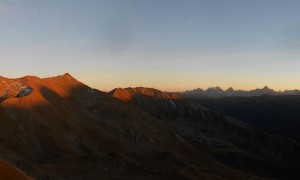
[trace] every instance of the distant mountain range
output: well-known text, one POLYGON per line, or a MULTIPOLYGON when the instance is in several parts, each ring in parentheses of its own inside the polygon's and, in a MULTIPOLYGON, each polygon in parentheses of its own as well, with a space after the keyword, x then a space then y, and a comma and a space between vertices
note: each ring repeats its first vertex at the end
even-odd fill
POLYGON ((300 95, 300 90, 296 89, 294 90, 276 91, 272 89, 271 89, 267 86, 266 86, 261 89, 257 88, 257 89, 247 91, 245 90, 235 90, 231 87, 226 90, 224 90, 219 87, 211 87, 206 90, 199 88, 193 90, 189 90, 181 93, 180 94, 188 96, 195 96, 193 95, 208 97, 220 97, 235 96, 248 97, 252 96, 269 95, 300 95))

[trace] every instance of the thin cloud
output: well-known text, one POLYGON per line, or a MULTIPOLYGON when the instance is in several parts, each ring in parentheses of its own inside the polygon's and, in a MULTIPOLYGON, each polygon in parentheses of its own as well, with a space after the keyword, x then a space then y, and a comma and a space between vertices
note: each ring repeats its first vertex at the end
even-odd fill
POLYGON ((9 14, 9 8, 5 5, 1 3, 0 4, 0 14, 9 14))

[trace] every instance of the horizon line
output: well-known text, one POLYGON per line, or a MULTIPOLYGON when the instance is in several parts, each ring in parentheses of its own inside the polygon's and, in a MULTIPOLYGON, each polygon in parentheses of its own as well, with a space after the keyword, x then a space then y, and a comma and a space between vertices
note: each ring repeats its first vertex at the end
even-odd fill
POLYGON ((117 88, 123 88, 121 89, 130 88, 139 88, 137 87, 151 88, 159 90, 163 92, 169 92, 180 93, 188 91, 192 91, 194 90, 201 89, 205 91, 209 89, 210 88, 219 88, 223 91, 225 91, 231 88, 236 91, 249 91, 253 90, 262 89, 266 87, 271 90, 278 92, 290 91, 295 90, 300 90, 296 88, 289 89, 291 88, 283 89, 275 89, 268 85, 264 85, 262 88, 258 87, 254 88, 245 88, 247 89, 239 88, 233 88, 233 86, 225 86, 228 88, 224 88, 224 86, 220 86, 216 85, 212 86, 207 86, 203 88, 200 86, 199 86, 195 88, 187 88, 184 90, 168 90, 165 88, 159 88, 151 86, 145 86, 141 85, 135 86, 127 85, 129 86, 116 86, 112 88, 109 89, 111 90, 106 90, 96 87, 95 87, 90 84, 89 84, 83 80, 78 80, 81 78, 78 78, 74 77, 72 73, 66 72, 62 73, 60 73, 56 75, 38 76, 40 75, 29 75, 29 74, 21 76, 15 77, 8 77, 0 75, 0 77, 10 79, 20 79, 25 77, 32 76, 37 77, 42 79, 47 78, 51 78, 60 76, 69 75, 76 79, 77 80, 91 87, 91 88, 100 90, 104 92, 109 92, 117 88))

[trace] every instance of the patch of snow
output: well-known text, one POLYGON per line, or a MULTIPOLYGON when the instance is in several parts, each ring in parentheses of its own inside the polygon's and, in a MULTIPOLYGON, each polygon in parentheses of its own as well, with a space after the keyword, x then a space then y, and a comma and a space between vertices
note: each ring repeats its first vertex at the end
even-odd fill
POLYGON ((30 93, 34 90, 32 88, 28 86, 28 87, 25 88, 20 90, 19 94, 16 96, 18 97, 21 98, 19 97, 24 97, 30 94, 32 94, 30 93))

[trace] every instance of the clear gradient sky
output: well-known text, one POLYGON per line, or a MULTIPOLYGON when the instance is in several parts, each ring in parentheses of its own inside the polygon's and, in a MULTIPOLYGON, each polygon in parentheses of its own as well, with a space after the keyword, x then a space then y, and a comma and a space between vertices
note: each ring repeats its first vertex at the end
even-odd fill
POLYGON ((226 89, 230 86, 236 89, 252 89, 267 85, 277 90, 300 88, 300 0, 167 0, 0 0, 0 75, 8 77, 19 77, 30 74, 42 77, 53 76, 67 72, 73 74, 76 78, 93 87, 106 91, 117 87, 140 86, 153 87, 164 90, 173 91, 179 91, 200 87, 219 86, 226 89))

